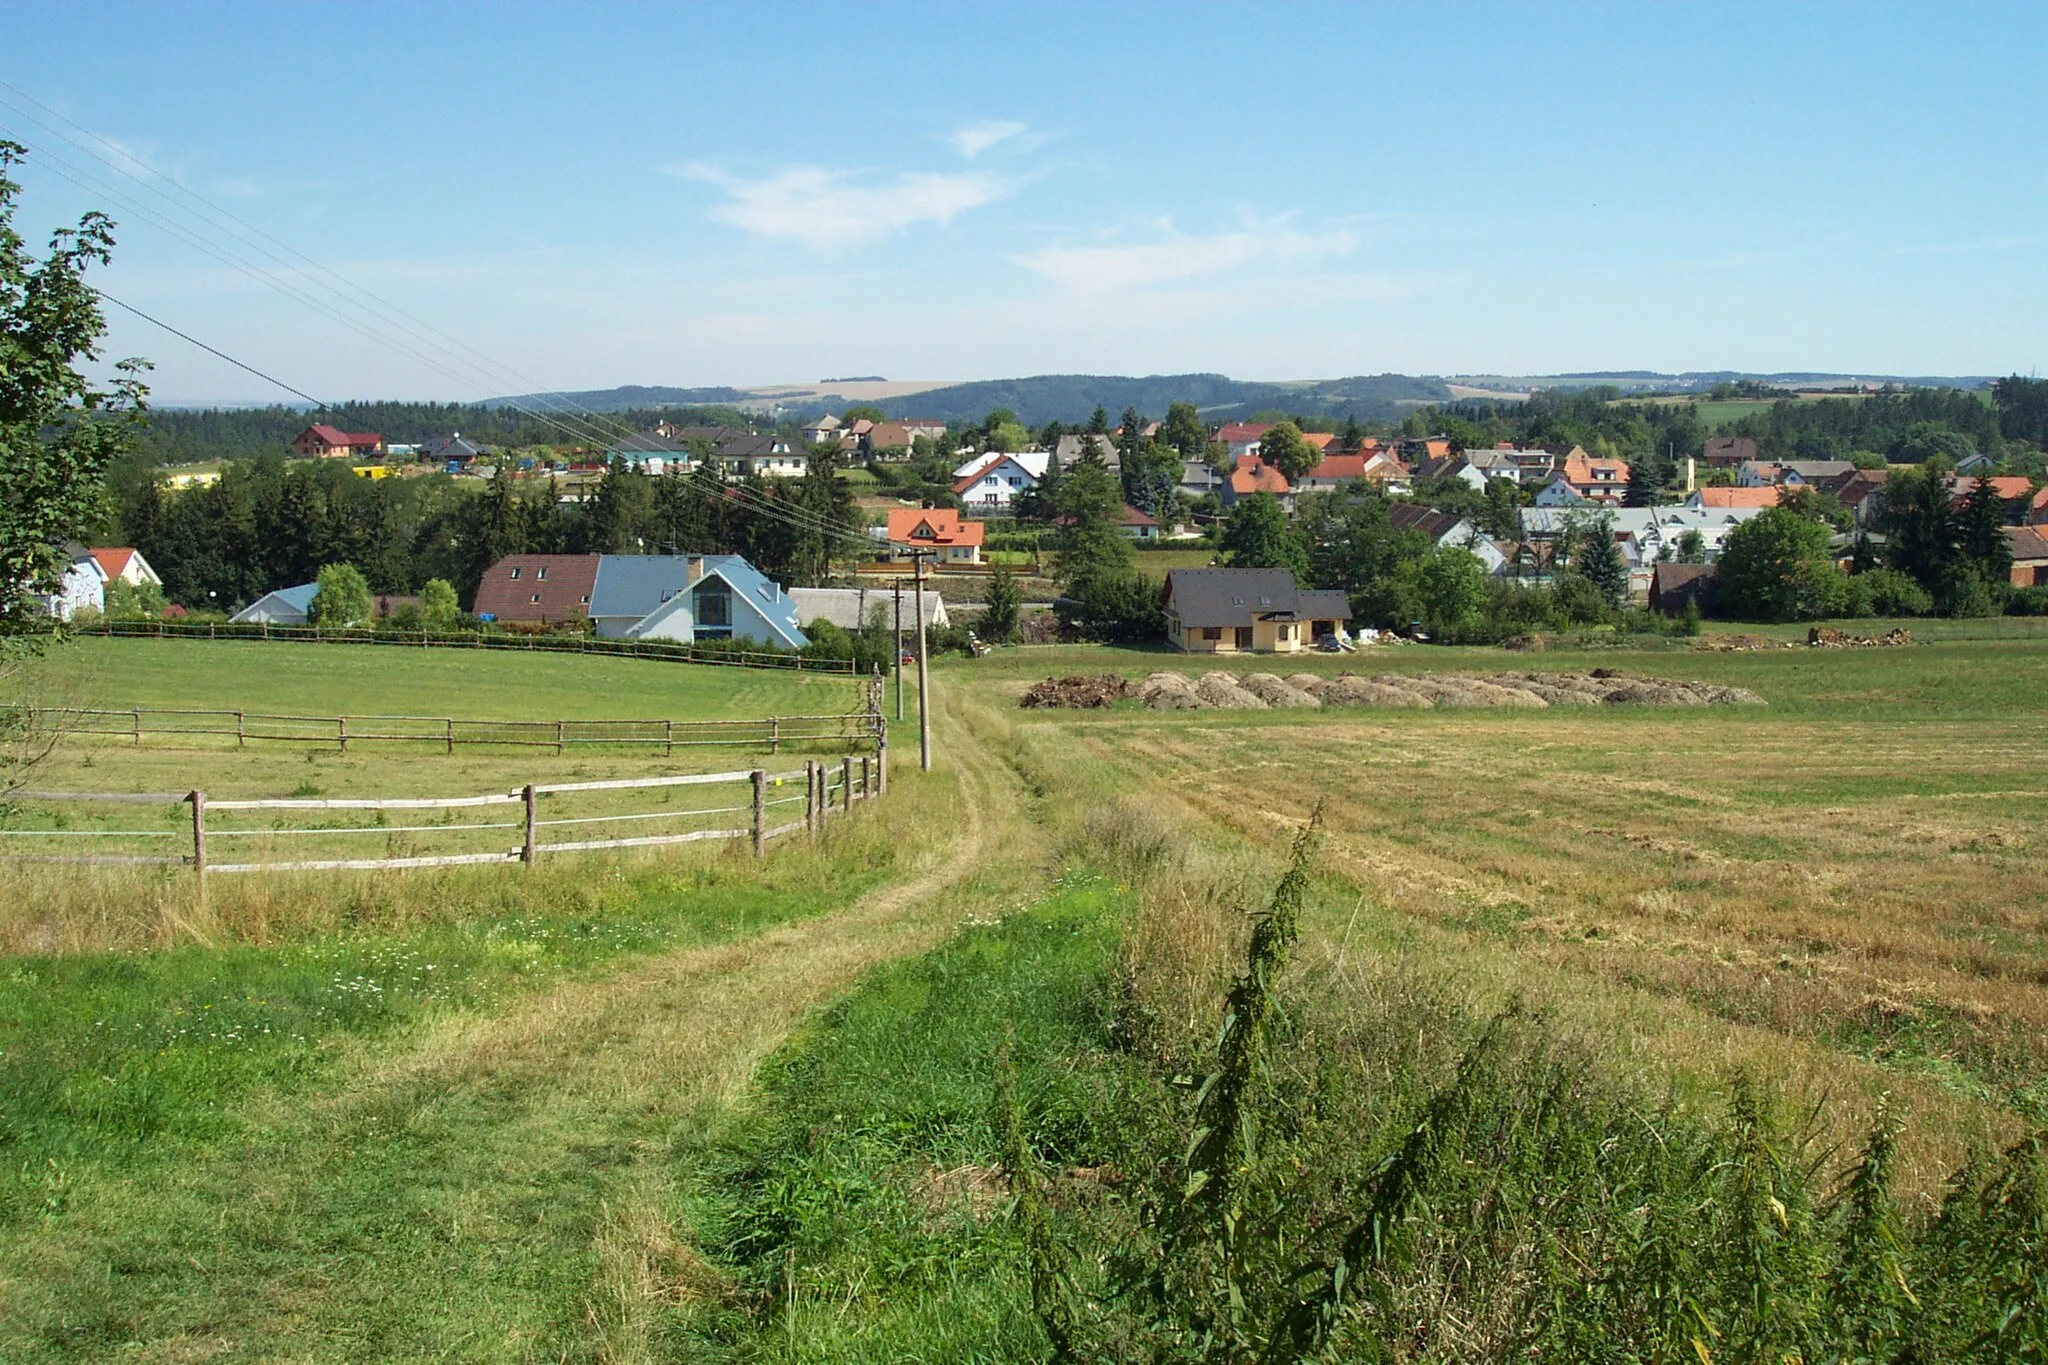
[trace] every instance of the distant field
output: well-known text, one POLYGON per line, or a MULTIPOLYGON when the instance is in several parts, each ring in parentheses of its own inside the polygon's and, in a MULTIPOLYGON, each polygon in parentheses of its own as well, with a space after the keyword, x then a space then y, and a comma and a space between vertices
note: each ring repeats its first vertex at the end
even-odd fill
MULTIPOLYGON (((1626 398, 1616 401, 1620 404, 1635 403, 1657 406, 1675 406, 1691 404, 1697 407, 1701 422, 1710 432, 1723 430, 1748 417, 1769 411, 1778 400, 1745 399, 1711 400, 1683 396, 1644 399, 1626 398)), ((1858 392, 1826 395, 1803 395, 1791 401, 1801 403, 1858 400, 1867 396, 1858 392)))

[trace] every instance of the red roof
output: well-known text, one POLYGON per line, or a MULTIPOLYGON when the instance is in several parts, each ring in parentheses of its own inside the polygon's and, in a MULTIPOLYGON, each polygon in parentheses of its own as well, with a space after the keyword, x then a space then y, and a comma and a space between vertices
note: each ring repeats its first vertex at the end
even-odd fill
MULTIPOLYGON (((1991 476, 1987 480, 1999 497, 2007 501, 2029 498, 2033 492, 2031 480, 2020 476, 1991 476)), ((1964 476, 1955 479, 1953 485, 1953 498, 1959 504, 1968 499, 1980 481, 1976 478, 1964 476)))
POLYGON ((128 547, 117 548, 92 548, 89 552, 109 581, 118 579, 136 553, 135 549, 128 547))
POLYGON ((588 616, 589 597, 594 587, 601 556, 595 554, 577 555, 526 554, 503 557, 485 572, 474 599, 474 612, 503 621, 541 622, 574 620, 588 616))
POLYGON ((1329 446, 1335 442, 1337 436, 1333 433, 1303 433, 1301 438, 1304 443, 1320 451, 1326 451, 1329 446))
POLYGON ((898 508, 888 513, 887 538, 892 545, 911 546, 920 545, 976 547, 984 544, 985 528, 981 522, 964 521, 957 510, 945 508, 898 508))
POLYGON ((1215 439, 1226 444, 1258 441, 1277 424, 1265 423, 1230 423, 1221 426, 1215 439))
POLYGON ((381 433, 348 433, 326 424, 312 424, 295 441, 303 440, 307 435, 312 435, 325 444, 332 446, 374 446, 382 442, 381 433))
POLYGON ((1124 526, 1139 527, 1157 527, 1158 523, 1152 516, 1134 507, 1126 505, 1120 518, 1120 524, 1124 526))
MULTIPOLYGON (((953 491, 957 494, 964 494, 991 470, 1006 461, 1014 462, 1009 454, 1000 453, 991 455, 981 463, 977 465, 966 475, 954 482, 953 491)), ((1029 471, 1019 462, 1018 469, 1028 476, 1029 471)))

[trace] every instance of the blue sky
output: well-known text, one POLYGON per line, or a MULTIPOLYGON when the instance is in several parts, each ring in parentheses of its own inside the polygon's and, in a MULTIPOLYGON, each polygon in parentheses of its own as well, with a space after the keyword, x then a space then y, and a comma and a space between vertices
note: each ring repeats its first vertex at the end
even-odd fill
MULTIPOLYGON (((1355 374, 1726 368, 1906 373, 2028 373, 2048 364, 2048 12, 2038 6, 1322 5, 741 6, 97 5, 0 1, 0 77, 264 231, 491 358, 436 367, 355 334, 125 211, 109 291, 319 396, 474 397, 506 390, 507 369, 544 387, 804 381, 847 374, 966 379, 1030 373, 1212 370, 1262 380, 1355 374)), ((268 399, 274 390, 125 317, 109 346, 155 359, 160 397, 268 399)), ((31 158, 21 220, 34 238, 97 201, 31 158)), ((0 131, 88 164, 15 110, 0 106, 0 131)))

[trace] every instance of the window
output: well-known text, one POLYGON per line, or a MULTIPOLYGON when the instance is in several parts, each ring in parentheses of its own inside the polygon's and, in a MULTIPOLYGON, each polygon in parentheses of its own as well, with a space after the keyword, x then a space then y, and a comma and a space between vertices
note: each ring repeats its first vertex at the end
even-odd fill
POLYGON ((530 601, 536 604, 541 601, 541 595, 536 593, 531 596, 530 601))
POLYGON ((1253 647, 1253 630, 1249 627, 1236 627, 1234 631, 1236 648, 1247 651, 1253 647))
POLYGON ((1204 641, 1217 642, 1221 640, 1222 634, 1222 627, 1203 627, 1201 633, 1201 637, 1204 641))
POLYGON ((510 572, 510 579, 517 580, 521 577, 522 571, 520 567, 514 566, 510 572))
POLYGON ((579 600, 580 604, 587 605, 590 601, 590 596, 587 594, 582 594, 579 600))
POLYGON ((537 580, 546 580, 548 573, 547 567, 543 566, 537 569, 536 576, 537 580))
POLYGON ((699 585, 695 592, 695 610, 696 632, 700 637, 730 638, 731 634, 732 614, 730 590, 724 582, 715 580, 699 585))

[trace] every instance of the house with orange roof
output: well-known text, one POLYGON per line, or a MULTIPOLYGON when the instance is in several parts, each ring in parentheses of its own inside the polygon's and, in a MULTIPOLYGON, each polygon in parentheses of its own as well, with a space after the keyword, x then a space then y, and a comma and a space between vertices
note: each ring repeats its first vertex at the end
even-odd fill
POLYGON ((941 565, 979 564, 986 529, 981 522, 964 520, 959 510, 945 508, 897 508, 889 511, 886 536, 890 557, 898 562, 907 562, 919 551, 934 552, 934 563, 941 565))
POLYGON ((1271 494, 1291 511, 1294 500, 1294 491, 1288 479, 1276 468, 1263 462, 1257 454, 1245 454, 1237 459, 1221 490, 1222 501, 1227 508, 1241 499, 1262 492, 1271 494))
POLYGON ((1980 482, 1987 482, 2007 506, 2009 514, 2016 512, 2021 520, 2032 509, 2028 504, 2035 500, 2036 494, 2031 480, 2023 476, 1989 476, 1983 479, 1964 476, 1951 479, 1952 505, 1959 509, 1967 502, 1980 482))
POLYGON ((1320 462, 1295 484, 1296 492, 1335 491, 1347 483, 1362 480, 1397 490, 1405 488, 1409 475, 1408 468, 1384 449, 1363 450, 1354 454, 1325 454, 1320 462))
POLYGON ((1617 505, 1622 502, 1626 492, 1630 471, 1628 463, 1620 459, 1593 457, 1575 447, 1536 496, 1536 505, 1548 507, 1580 502, 1617 505))

